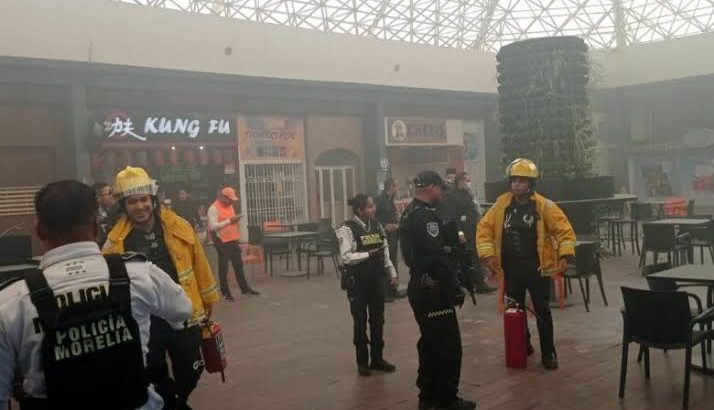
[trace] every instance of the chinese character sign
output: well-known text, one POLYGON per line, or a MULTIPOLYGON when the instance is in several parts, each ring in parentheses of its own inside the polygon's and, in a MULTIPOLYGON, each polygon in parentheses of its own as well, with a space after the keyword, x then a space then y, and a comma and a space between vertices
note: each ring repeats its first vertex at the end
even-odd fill
POLYGON ((134 132, 133 121, 125 113, 115 112, 115 113, 104 118, 104 131, 107 135, 107 138, 115 138, 120 137, 124 139, 131 137, 140 141, 146 141, 146 138, 134 132))
POLYGON ((270 116, 240 116, 238 120, 239 150, 241 160, 282 159, 303 160, 305 155, 304 142, 304 130, 303 119, 298 117, 270 116))
POLYGON ((120 110, 112 110, 102 115, 103 137, 109 141, 134 141, 149 142, 157 140, 174 141, 231 141, 235 136, 235 125, 232 118, 218 115, 200 114, 188 114, 183 116, 136 113, 131 114, 120 110))

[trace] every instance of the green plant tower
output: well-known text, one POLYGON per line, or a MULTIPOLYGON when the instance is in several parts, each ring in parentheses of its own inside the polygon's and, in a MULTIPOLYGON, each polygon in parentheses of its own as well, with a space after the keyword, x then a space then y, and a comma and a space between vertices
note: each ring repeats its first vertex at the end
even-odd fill
POLYGON ((544 180, 556 180, 591 177, 594 172, 594 152, 595 146, 588 91, 590 75, 588 53, 588 47, 582 39, 570 36, 533 39, 518 42, 502 47, 498 54, 499 107, 504 155, 504 165, 519 157, 527 157, 539 164, 544 180))

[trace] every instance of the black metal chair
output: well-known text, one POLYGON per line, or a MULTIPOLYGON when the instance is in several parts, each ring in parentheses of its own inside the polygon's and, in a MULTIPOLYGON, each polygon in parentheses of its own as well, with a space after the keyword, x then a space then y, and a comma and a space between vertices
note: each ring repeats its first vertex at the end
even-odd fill
MULTIPOLYGON (((648 276, 653 274, 671 269, 670 263, 662 263, 655 265, 646 267, 646 279, 650 290, 657 291, 668 291, 672 292, 680 290, 683 288, 706 288, 707 292, 707 308, 714 306, 714 287, 698 284, 686 284, 678 285, 675 280, 664 278, 654 277, 648 276)), ((701 299, 695 294, 688 293, 689 298, 694 301, 696 306, 691 309, 692 315, 695 316, 702 313, 704 309, 701 299)), ((707 350, 711 352, 711 341, 707 341, 707 350)), ((641 359, 643 351, 642 348, 638 357, 638 363, 641 359)), ((707 330, 711 330, 711 325, 707 325, 707 330)))
POLYGON ((262 244, 264 256, 268 265, 268 270, 272 278, 273 276, 273 258, 276 256, 280 257, 285 256, 286 260, 286 270, 289 270, 289 265, 291 253, 290 242, 288 239, 266 237, 262 227, 260 226, 248 226, 250 244, 253 244, 253 237, 260 238, 260 244, 262 244))
MULTIPOLYGON (((672 268, 669 263, 661 263, 653 265, 645 266, 642 270, 643 276, 645 276, 651 290, 658 290, 675 291, 684 288, 707 288, 707 308, 714 306, 714 287, 701 284, 683 284, 679 285, 673 280, 664 278, 650 277, 652 274, 665 271, 672 268)), ((698 306, 702 306, 702 303, 696 295, 692 295, 692 298, 696 300, 698 306)), ((702 311, 701 307, 698 311, 702 311)))
POLYGON ((32 263, 32 241, 30 235, 7 235, 9 236, 0 237, 0 265, 9 265, 25 263, 32 263))
POLYGON ((605 306, 608 306, 607 298, 605 293, 598 251, 598 244, 594 242, 580 243, 575 249, 575 265, 571 266, 563 273, 563 277, 568 280, 566 289, 569 288, 572 294, 571 278, 578 280, 586 311, 589 312, 590 294, 590 286, 589 277, 596 276, 605 306), (586 282, 584 287, 583 278, 586 282))
MULTIPOLYGON (((309 238, 298 241, 296 252, 300 254, 307 254, 314 249, 314 238, 309 238)), ((318 232, 319 224, 313 222, 309 222, 296 225, 296 231, 301 232, 318 232)))
POLYGON ((330 229, 319 234, 314 239, 314 246, 313 250, 309 251, 307 255, 307 271, 308 279, 310 276, 310 262, 311 258, 316 258, 318 265, 318 274, 324 274, 324 259, 328 258, 332 261, 336 274, 339 278, 340 273, 338 265, 339 243, 335 230, 330 229))
POLYGON ((691 237, 691 246, 694 248, 699 248, 700 252, 700 263, 704 265, 704 250, 707 249, 714 264, 714 221, 710 221, 703 229, 688 230, 691 237))
POLYGON ((647 253, 651 251, 654 255, 654 264, 658 264, 658 258, 660 253, 667 255, 667 261, 673 266, 679 266, 681 257, 687 264, 689 252, 691 250, 690 237, 689 233, 677 234, 674 225, 650 223, 643 224, 644 235, 642 252, 640 258, 640 267, 645 266, 647 253))
POLYGON ((623 218, 621 206, 615 207, 609 205, 605 205, 596 209, 597 214, 596 223, 596 232, 600 242, 603 243, 607 242, 609 247, 612 249, 613 255, 621 254, 621 251, 619 238, 616 234, 616 226, 615 221, 619 220, 623 218))
POLYGON ((622 312, 624 322, 619 397, 623 399, 625 390, 629 348, 630 343, 636 343, 644 348, 645 372, 645 378, 650 379, 650 361, 649 348, 673 350, 680 349, 685 349, 685 370, 683 396, 683 408, 688 409, 692 348, 701 344, 702 348, 702 365, 705 370, 707 366, 705 347, 703 341, 714 336, 712 332, 703 330, 705 325, 714 321, 714 307, 698 315, 693 317, 690 310, 688 293, 682 292, 673 292, 644 290, 621 287, 625 306, 622 312), (700 326, 701 331, 694 330, 695 326, 700 326))
POLYGON ((650 204, 636 202, 631 204, 630 205, 630 217, 618 219, 612 222, 615 228, 615 233, 618 245, 623 244, 629 239, 632 252, 634 255, 635 251, 639 255, 641 254, 640 243, 640 231, 639 227, 641 223, 653 220, 652 208, 650 204), (624 228, 629 227, 629 238, 624 237, 624 228))

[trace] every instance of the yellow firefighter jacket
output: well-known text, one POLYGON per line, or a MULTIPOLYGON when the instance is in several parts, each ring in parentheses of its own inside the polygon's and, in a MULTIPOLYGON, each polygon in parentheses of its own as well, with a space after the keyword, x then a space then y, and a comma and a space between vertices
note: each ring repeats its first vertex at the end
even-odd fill
MULTIPOLYGON (((537 224, 537 246, 541 273, 545 276, 550 276, 556 273, 558 262, 561 257, 575 255, 575 245, 576 237, 572 227, 566 216, 558 206, 553 202, 534 192, 531 198, 535 203, 535 208, 538 215, 537 224)), ((480 259, 491 257, 495 257, 499 268, 497 274, 502 275, 501 252, 503 228, 505 213, 513 198, 512 193, 505 193, 498 198, 496 202, 481 220, 477 227, 476 240, 476 249, 480 259)))
MULTIPOLYGON (((160 218, 164 233, 164 239, 182 287, 192 302, 193 308, 192 316, 187 325, 191 326, 201 322, 206 316, 204 305, 210 306, 219 300, 219 296, 215 280, 201 243, 191 226, 184 220, 171 211, 163 208, 160 213, 160 218)), ((102 250, 103 254, 124 253, 124 240, 133 228, 126 216, 122 217, 108 234, 108 238, 102 250)))

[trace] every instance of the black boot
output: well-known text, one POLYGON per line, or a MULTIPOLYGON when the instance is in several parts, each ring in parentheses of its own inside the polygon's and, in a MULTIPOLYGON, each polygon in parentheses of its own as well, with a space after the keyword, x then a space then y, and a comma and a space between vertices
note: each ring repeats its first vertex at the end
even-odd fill
POLYGON ((558 369, 558 362, 557 357, 555 353, 550 353, 548 354, 544 354, 542 357, 542 363, 544 368, 548 370, 554 370, 558 369))
POLYGON ((383 359, 380 359, 376 360, 372 360, 372 362, 370 366, 370 369, 375 370, 391 373, 396 371, 396 366, 383 359))
POLYGON ((477 406, 476 402, 469 401, 461 398, 457 398, 453 403, 447 406, 443 407, 436 407, 436 410, 475 410, 477 406))
POLYGON ((366 344, 355 345, 356 351, 356 357, 357 367, 358 373, 362 376, 369 376, 371 373, 368 363, 369 361, 369 352, 368 348, 366 344))
POLYGON ((435 407, 434 403, 429 400, 425 399, 419 398, 419 402, 418 409, 421 410, 430 410, 435 408, 435 407))

